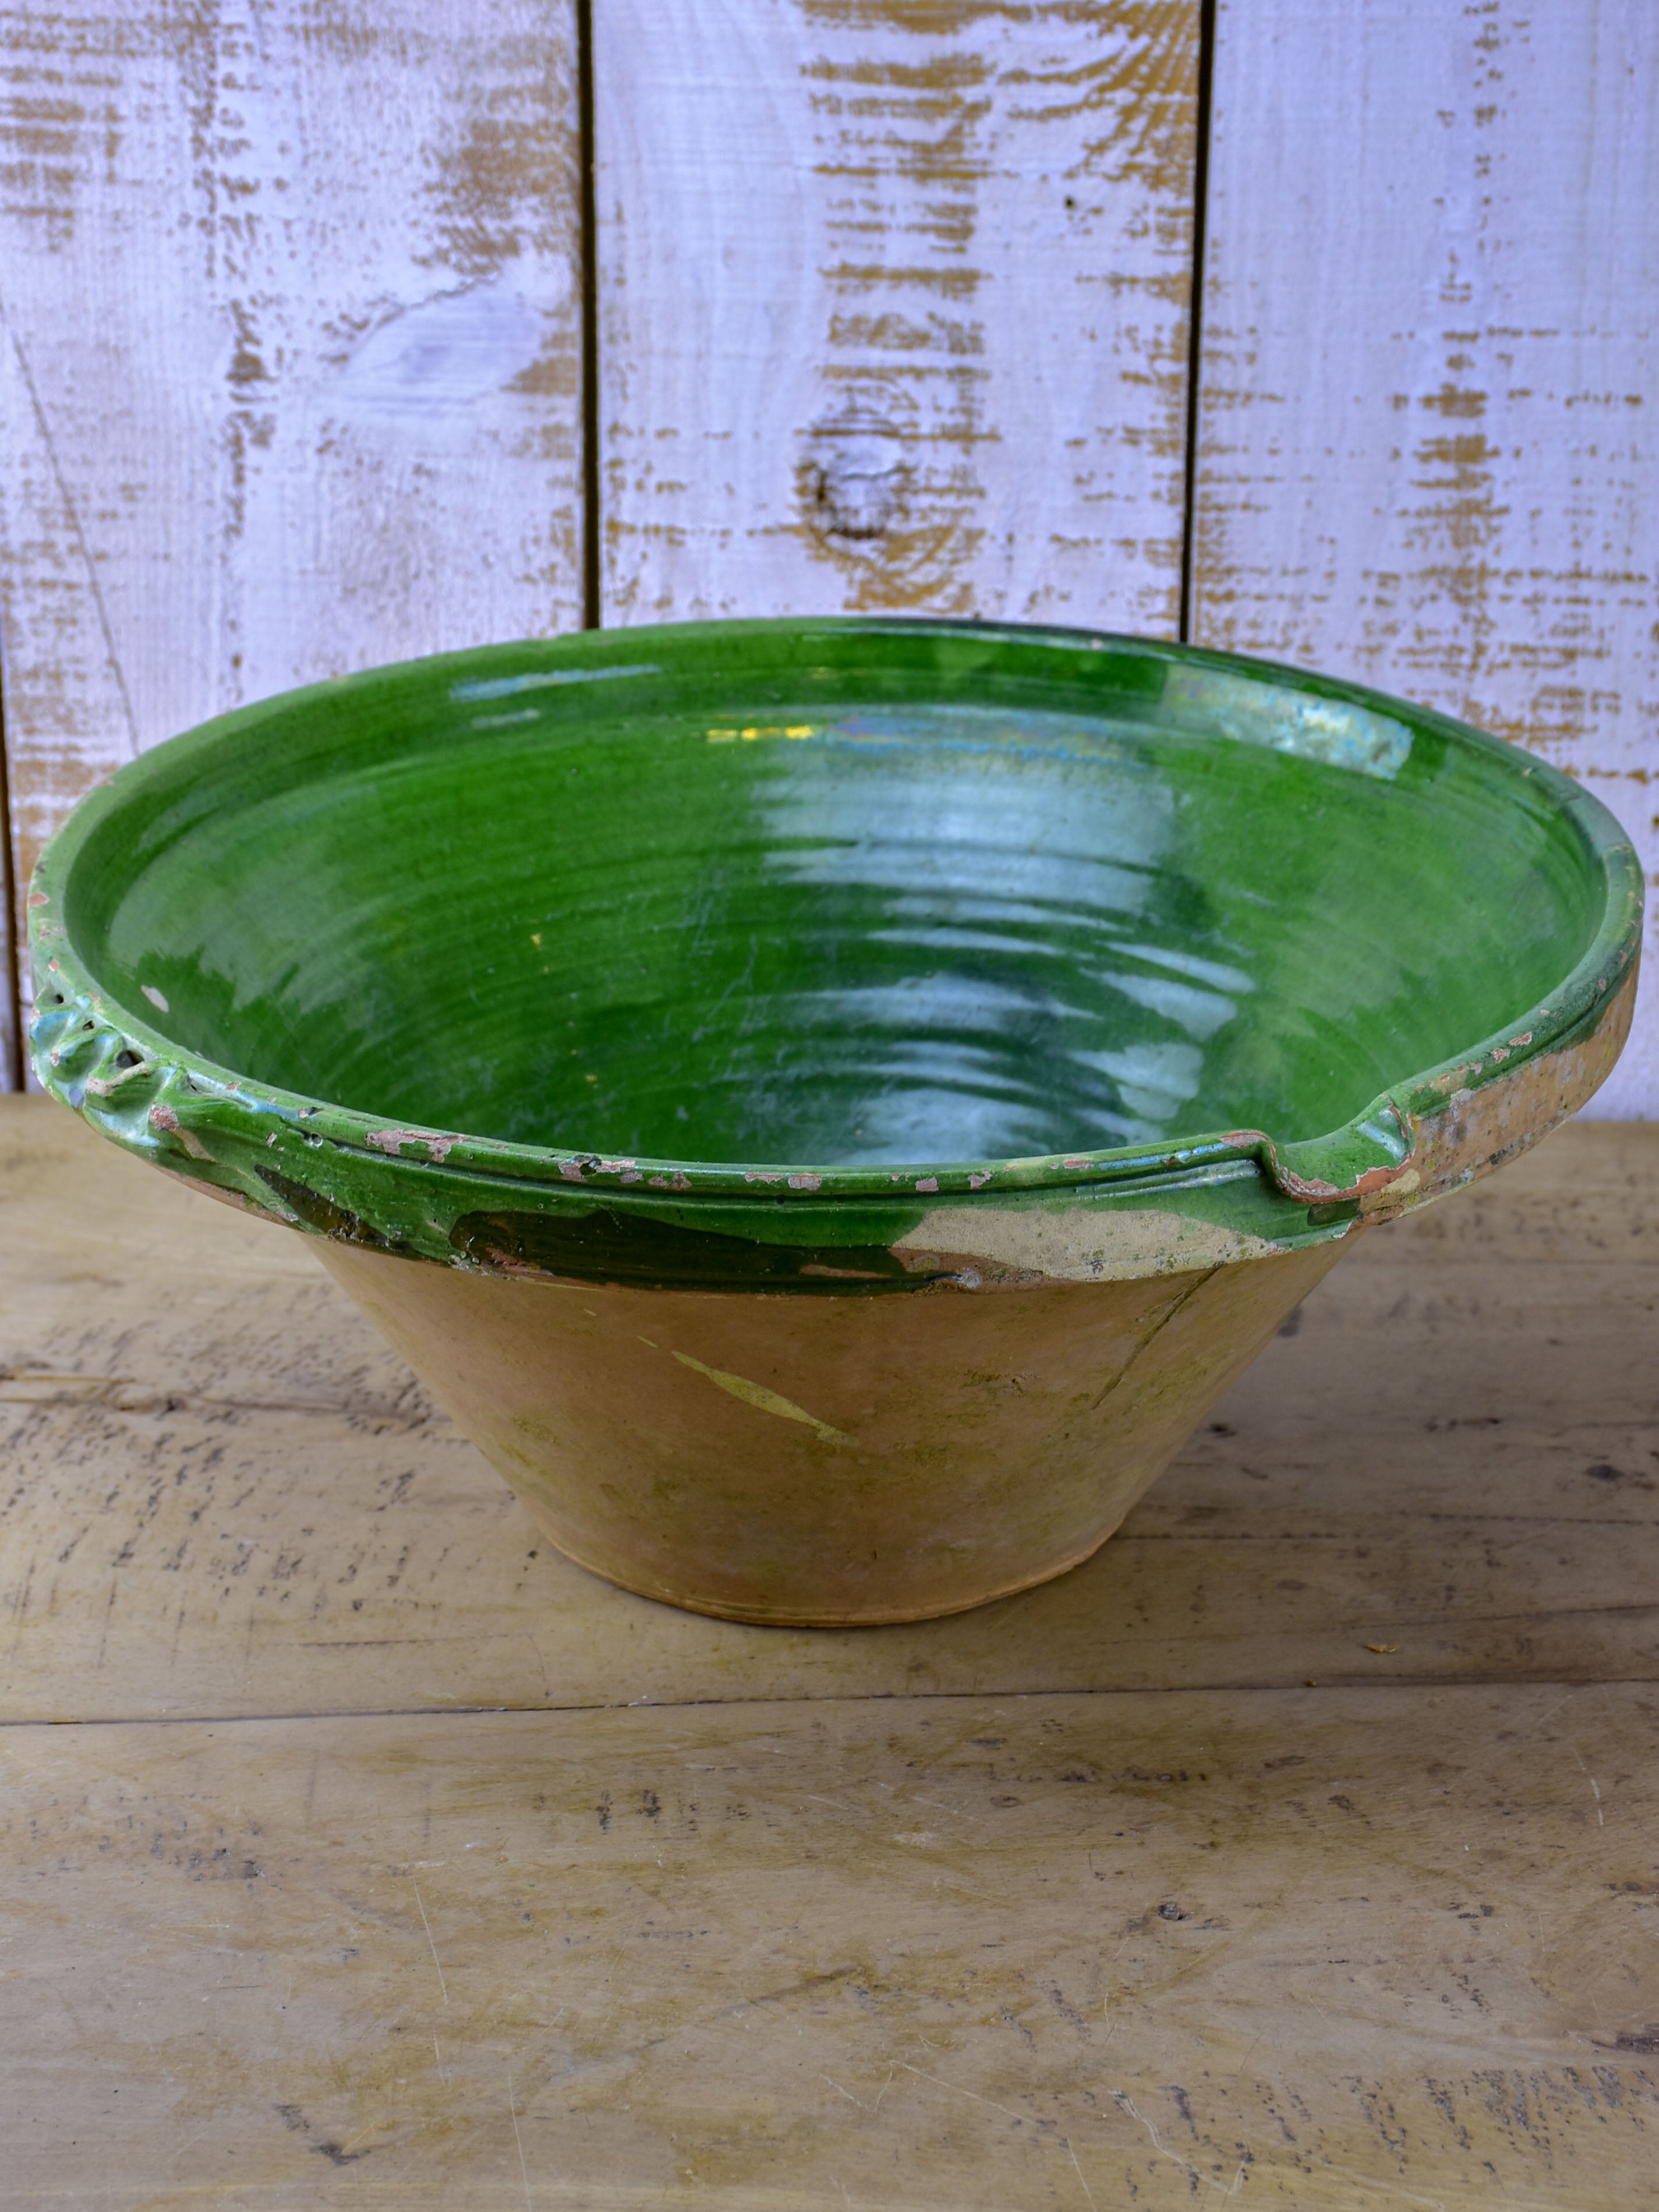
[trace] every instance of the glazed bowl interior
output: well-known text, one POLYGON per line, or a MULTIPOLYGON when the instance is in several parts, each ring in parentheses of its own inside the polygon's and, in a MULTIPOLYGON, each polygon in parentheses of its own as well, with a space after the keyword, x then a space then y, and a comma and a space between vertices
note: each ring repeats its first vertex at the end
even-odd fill
POLYGON ((1604 918, 1604 875, 1557 793, 1492 741, 1340 686, 1124 641, 941 625, 846 623, 641 631, 453 655, 289 695, 145 757, 126 802, 99 820, 64 886, 67 933, 100 986, 183 1048, 259 1085, 398 1121, 524 1143, 672 1160, 845 1164, 1028 1158, 1247 1127, 1293 1141, 1336 1128, 1395 1082, 1450 1059, 1538 1003, 1582 957, 1604 918))

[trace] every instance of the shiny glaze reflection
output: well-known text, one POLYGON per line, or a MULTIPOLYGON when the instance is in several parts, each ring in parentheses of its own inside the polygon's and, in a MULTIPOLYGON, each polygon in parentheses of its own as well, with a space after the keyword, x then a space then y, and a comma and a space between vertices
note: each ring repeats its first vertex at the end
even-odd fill
MULTIPOLYGON (((821 744, 786 757, 762 800, 769 878, 789 887, 824 982, 797 997, 798 1051, 858 1109, 835 1158, 849 1164, 888 1164, 944 1151, 967 1158, 1100 1147, 1164 1135, 1200 1094, 1204 1043, 1235 1015, 1250 976, 1212 955, 1218 934, 1209 902, 1178 866, 1176 792, 1156 763, 1062 717, 934 712, 847 717, 823 728, 821 744)), ((763 1113, 787 1111, 787 1083, 758 1066, 744 1070, 763 1113)))
POLYGON ((747 714, 621 699, 621 687, 479 693, 425 702, 407 750, 338 761, 264 799, 151 825, 143 860, 106 920, 112 963, 167 999, 167 1027, 190 1046, 258 1079, 400 1121, 611 1154, 866 1165, 1063 1153, 1241 1126, 1299 1138, 1335 1127, 1406 1069, 1431 1065, 1535 1000, 1588 893, 1551 820, 1513 806, 1496 823, 1484 781, 1432 737, 1375 745, 1357 767, 1131 713, 1060 714, 1025 702, 919 704, 788 695, 747 714), (1484 882, 1479 914, 1449 914, 1444 886, 1467 869, 1484 882))

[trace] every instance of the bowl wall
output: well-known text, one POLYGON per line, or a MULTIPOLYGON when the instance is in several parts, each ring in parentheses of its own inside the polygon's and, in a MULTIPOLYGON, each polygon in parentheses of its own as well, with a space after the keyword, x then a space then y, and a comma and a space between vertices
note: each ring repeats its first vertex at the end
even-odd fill
POLYGON ((323 1261, 522 1498, 549 1539, 571 1559, 629 1589, 692 1609, 766 1625, 867 1626, 956 1612, 1052 1577, 1085 1559, 1109 1537, 1208 1409, 1347 1246, 1334 1240, 1292 1253, 1193 1271, 975 1295, 936 1290, 899 1298, 673 1291, 611 1285, 574 1286, 443 1269, 331 1243, 323 1261))
POLYGON ((1501 1164, 1584 1102, 1617 1058, 1634 997, 1643 890, 1631 845, 1603 807, 1540 762, 1442 718, 1323 678, 1140 641, 962 625, 837 622, 615 633, 453 656, 274 700, 149 752, 87 800, 43 858, 30 894, 40 1077, 114 1140, 218 1197, 301 1229, 566 1552, 630 1589, 752 1621, 875 1622, 952 1611, 1059 1572, 1102 1542, 1226 1384, 1358 1232, 1501 1164))

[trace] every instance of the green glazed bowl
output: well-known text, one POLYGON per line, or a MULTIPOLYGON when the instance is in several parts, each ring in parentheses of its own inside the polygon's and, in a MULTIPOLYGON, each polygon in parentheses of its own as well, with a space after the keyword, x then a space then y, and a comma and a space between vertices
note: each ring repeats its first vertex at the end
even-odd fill
POLYGON ((571 1557, 652 1596, 755 1621, 878 1622, 955 1610, 1060 1572, 1101 1543, 1237 1373, 1364 1227, 1466 1182, 1526 1146, 1591 1095, 1623 1042, 1635 983, 1643 892, 1632 849, 1609 813, 1545 763, 1443 717, 1343 684, 1235 658, 1089 633, 861 618, 633 629, 493 647, 379 671, 267 701, 150 750, 86 799, 43 857, 30 894, 40 1079, 114 1141, 211 1194, 302 1231, 571 1557))

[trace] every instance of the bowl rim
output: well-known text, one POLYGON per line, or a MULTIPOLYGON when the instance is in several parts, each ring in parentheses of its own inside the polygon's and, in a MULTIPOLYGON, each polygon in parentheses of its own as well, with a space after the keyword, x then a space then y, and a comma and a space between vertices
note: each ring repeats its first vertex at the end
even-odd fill
POLYGON ((1608 807, 1546 760, 1472 725, 1367 686, 1273 660, 1107 630, 925 617, 826 616, 698 622, 568 633, 554 638, 505 641, 392 663, 276 694, 196 726, 124 763, 82 799, 40 854, 26 898, 36 982, 29 1040, 33 1068, 41 1085, 128 1143, 125 1109, 160 1095, 168 1103, 149 1109, 152 1126, 174 1130, 198 1101, 218 1130, 267 1143, 276 1123, 373 1161, 459 1168, 503 1185, 778 1200, 894 1200, 1123 1184, 1254 1158, 1284 1194, 1312 1201, 1346 1199, 1393 1176, 1411 1154, 1419 1122, 1594 1030, 1639 951, 1645 887, 1632 842, 1608 807), (865 1166, 615 1157, 581 1147, 540 1146, 419 1125, 394 1127, 386 1117, 260 1081, 177 1042, 100 986, 60 920, 61 900, 80 854, 158 763, 240 741, 270 720, 416 672, 461 680, 513 653, 572 671, 635 669, 684 640, 887 635, 897 633, 1127 653, 1352 707, 1477 752, 1547 797, 1576 830, 1605 887, 1601 915, 1590 943, 1546 1000, 1450 1058, 1401 1077, 1334 1131, 1285 1140, 1261 1129, 1236 1129, 1036 1157, 865 1166))

